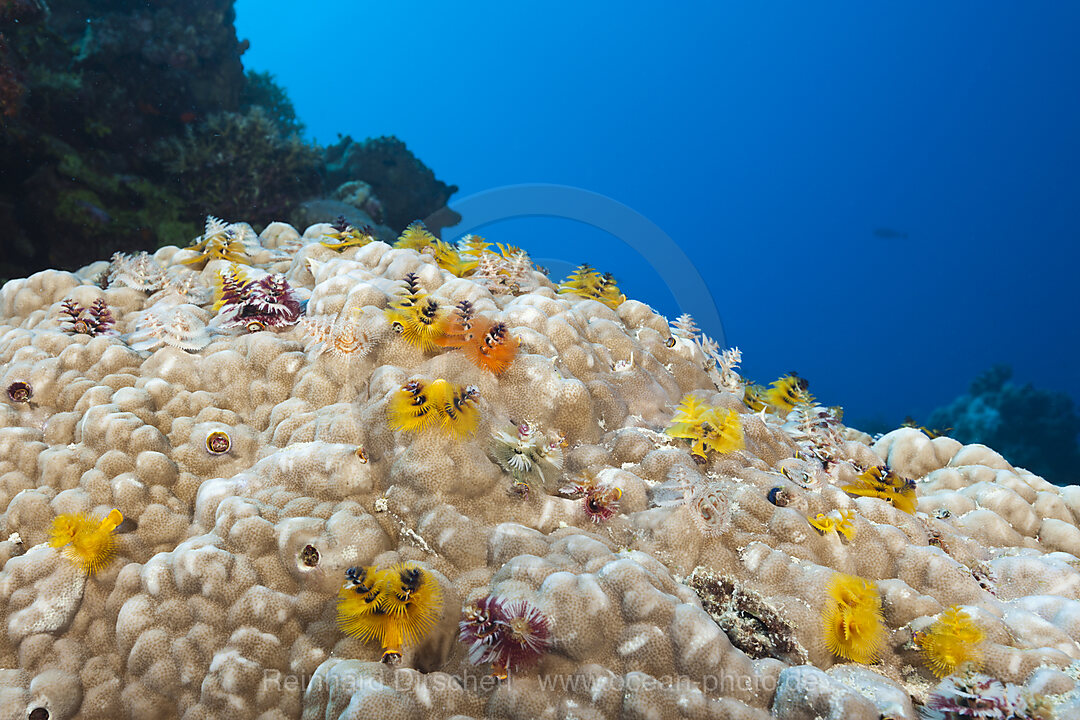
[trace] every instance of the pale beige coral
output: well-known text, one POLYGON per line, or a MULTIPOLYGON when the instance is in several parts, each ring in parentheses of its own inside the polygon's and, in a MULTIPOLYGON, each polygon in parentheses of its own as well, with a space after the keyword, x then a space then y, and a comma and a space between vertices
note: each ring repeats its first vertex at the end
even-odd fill
MULTIPOLYGON (((1080 490, 1055 487, 986 449, 901 428, 877 441, 844 428, 839 464, 801 457, 782 417, 748 411, 734 387, 716 388, 701 345, 681 337, 669 348, 669 322, 642 303, 629 300, 615 308, 560 294, 538 274, 534 290, 514 296, 440 269, 432 256, 375 242, 339 253, 317 243, 325 229, 272 224, 259 239, 239 225, 257 272, 283 272, 313 317, 359 308, 374 337, 364 358, 318 350, 307 327, 216 337, 203 346, 136 352, 119 336, 68 335, 56 328, 60 301, 106 299, 121 333, 132 334, 148 309, 182 307, 200 324, 210 319, 195 293, 95 287, 103 262, 74 274, 47 271, 0 289, 0 383, 30 382, 32 403, 0 403, 0 588, 7 630, 0 639, 0 671, 0 709, 45 702, 54 717, 493 717, 727 717, 913 717, 905 690, 924 696, 931 673, 901 670, 920 661, 910 637, 950 604, 963 604, 987 634, 986 670, 1006 679, 1069 694, 1071 675, 1039 667, 1065 668, 1080 655, 1080 490), (335 622, 335 597, 347 567, 418 561, 443 585, 444 607, 436 631, 393 668, 377 663, 381 648, 342 635, 335 622), (498 379, 456 351, 423 352, 391 333, 383 312, 409 272, 444 307, 468 299, 479 314, 505 321, 520 344, 517 360, 498 379), (454 637, 462 600, 490 595, 530 601, 550 618, 554 646, 539 662, 501 685, 469 662, 454 637), (746 655, 702 609, 700 599, 678 579, 701 565, 722 571, 765 598, 792 627, 816 668, 746 655), (821 615, 831 574, 839 570, 877 580, 888 634, 876 672, 838 663, 824 645, 821 615), (479 387, 480 424, 474 436, 454 441, 437 432, 394 432, 386 418, 389 398, 412 377, 479 387), (88 580, 44 543, 56 514, 115 509, 126 517, 113 565, 88 580), (562 473, 523 495, 489 455, 492 431, 523 422, 567 443, 562 473), (695 461, 688 442, 662 434, 683 394, 692 391, 716 407, 738 411, 746 449, 695 461), (843 493, 865 467, 886 463, 917 484, 919 514, 913 516, 881 499, 843 493), (582 501, 555 492, 590 473, 621 491, 617 513, 600 524, 589 519, 582 501), (808 516, 851 511, 852 538, 813 529, 808 516), (206 438, 217 431, 229 434, 228 452, 209 453, 206 438)), ((209 287, 228 263, 214 260, 182 276, 186 289, 209 287)), ((172 278, 192 251, 163 247, 153 257, 172 278)))

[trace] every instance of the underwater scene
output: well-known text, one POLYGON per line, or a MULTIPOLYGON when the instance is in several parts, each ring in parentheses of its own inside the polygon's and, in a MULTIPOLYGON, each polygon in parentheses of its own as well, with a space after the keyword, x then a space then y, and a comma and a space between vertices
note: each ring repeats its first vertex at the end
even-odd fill
POLYGON ((1080 720, 1080 325, 1076 322, 1080 177, 1080 6, 1069 3, 621 3, 599 0, 570 4, 213 0, 0 0, 0 720, 368 720, 1080 720))

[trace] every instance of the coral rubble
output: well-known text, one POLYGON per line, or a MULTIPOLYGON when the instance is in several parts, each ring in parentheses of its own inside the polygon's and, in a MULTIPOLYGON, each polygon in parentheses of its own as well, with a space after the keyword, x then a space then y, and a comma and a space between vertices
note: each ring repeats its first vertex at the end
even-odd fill
POLYGON ((101 260, 73 272, 44 270, 0 288, 0 539, 0 717, 101 718, 569 718, 900 719, 968 717, 978 707, 1029 718, 1080 717, 1080 491, 1052 484, 987 448, 902 427, 876 439, 843 424, 840 409, 818 406, 797 374, 757 387, 738 375, 739 350, 720 348, 686 316, 674 323, 618 291, 612 278, 580 271, 559 290, 518 247, 493 250, 478 237, 451 245, 414 225, 394 246, 345 222, 298 230, 276 222, 256 234, 249 224, 210 219, 191 246, 101 260))

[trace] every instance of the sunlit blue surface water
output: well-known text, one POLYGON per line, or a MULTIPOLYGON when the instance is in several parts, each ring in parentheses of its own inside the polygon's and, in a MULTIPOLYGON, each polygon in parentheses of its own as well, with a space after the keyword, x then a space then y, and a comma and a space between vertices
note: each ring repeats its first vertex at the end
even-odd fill
MULTIPOLYGON (((307 6, 276 0, 238 0, 237 34, 252 41, 245 67, 270 71, 287 88, 310 137, 326 145, 339 136, 397 135, 443 180, 461 187, 457 198, 508 184, 539 182, 567 184, 610 196, 649 218, 675 240, 709 283, 729 343, 743 348, 745 375, 762 382, 797 369, 824 403, 844 405, 850 419, 880 417, 895 425, 908 413, 918 418, 962 392, 977 373, 996 362, 1012 363, 1017 380, 1080 397, 1076 360, 1080 342, 1075 274, 1080 256, 1080 93, 1079 4, 990 2, 809 4, 800 2, 655 4, 602 2, 530 5, 501 3, 363 3, 329 0, 307 6), (908 237, 878 238, 875 228, 894 229, 908 237)), ((616 274, 624 291, 674 318, 681 310, 644 257, 601 231, 568 220, 529 218, 500 222, 484 230, 488 240, 517 243, 555 268, 585 261, 616 274)))

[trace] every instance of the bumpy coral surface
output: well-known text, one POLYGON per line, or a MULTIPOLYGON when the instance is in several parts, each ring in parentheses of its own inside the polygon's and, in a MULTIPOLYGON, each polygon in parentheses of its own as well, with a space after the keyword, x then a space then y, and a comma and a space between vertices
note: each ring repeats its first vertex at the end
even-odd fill
POLYGON ((683 323, 673 336, 668 320, 634 299, 607 304, 565 293, 537 271, 508 293, 440 268, 434 255, 375 242, 339 251, 320 243, 334 228, 315 225, 303 235, 278 222, 258 236, 234 226, 253 276, 281 276, 306 314, 294 326, 234 327, 217 317, 209 290, 230 266, 220 258, 191 264, 197 250, 164 247, 143 264, 155 283, 110 283, 105 261, 74 272, 44 271, 0 289, 0 385, 9 389, 0 407, 0 609, 0 718, 400 718, 677 718, 911 720, 931 698, 936 718, 974 691, 1007 694, 1039 717, 1080 717, 1080 488, 1054 486, 986 448, 903 428, 876 439, 843 426, 827 408, 808 407, 750 409, 735 360, 683 323), (439 592, 438 619, 384 662, 381 644, 345 634, 338 623, 338 596, 350 568, 387 567, 417 567, 439 592), (421 349, 393 331, 387 312, 411 272, 422 291, 447 310, 467 300, 477 315, 505 325, 518 353, 498 377, 454 348, 421 349), (867 665, 843 661, 826 644, 831 585, 838 573, 863 579, 880 597, 881 640, 867 665), (387 415, 398 392, 439 381, 470 389, 476 424, 463 433, 395 429, 387 415), (981 633, 979 680, 938 682, 915 640, 952 607, 960 608, 981 633), (105 517, 116 510, 111 563, 90 574, 49 544, 54 518, 77 513, 105 517), (695 451, 691 441, 665 433, 686 395, 739 421, 742 447, 695 451), (914 513, 883 496, 848 494, 862 474, 886 465, 914 488, 914 513), (65 332, 64 301, 88 308, 100 299, 115 321, 107 335, 65 332), (484 639, 497 629, 530 647, 529 662, 508 662, 484 639), (809 522, 818 516, 844 518, 848 532, 823 532, 809 522), (519 611, 484 616, 494 604, 519 611), (544 467, 531 474, 517 454, 544 467))

